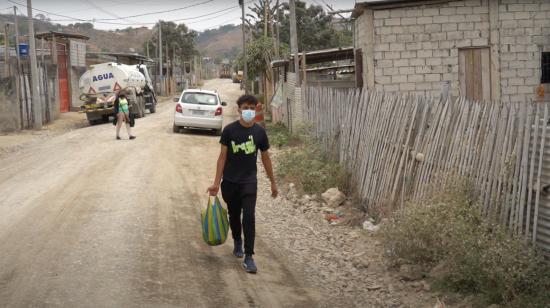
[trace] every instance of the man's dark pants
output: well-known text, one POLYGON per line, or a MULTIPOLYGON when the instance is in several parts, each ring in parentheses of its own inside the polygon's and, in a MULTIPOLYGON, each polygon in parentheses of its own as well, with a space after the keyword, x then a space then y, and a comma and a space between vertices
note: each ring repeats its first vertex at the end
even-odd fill
POLYGON ((255 209, 257 194, 257 183, 242 184, 232 183, 224 180, 221 185, 222 196, 228 207, 230 226, 234 240, 241 240, 241 232, 244 231, 244 244, 245 254, 254 254, 255 226, 255 209), (242 214, 242 225, 241 222, 241 212, 242 214))

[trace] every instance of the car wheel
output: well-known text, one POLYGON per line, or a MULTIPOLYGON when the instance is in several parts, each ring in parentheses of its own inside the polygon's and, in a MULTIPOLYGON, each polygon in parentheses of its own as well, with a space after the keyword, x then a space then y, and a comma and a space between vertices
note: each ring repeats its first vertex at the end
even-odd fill
POLYGON ((174 124, 173 127, 173 132, 175 133, 179 133, 180 131, 180 127, 174 124))
POLYGON ((140 111, 140 118, 144 118, 145 116, 145 114, 146 110, 144 105, 141 105, 140 109, 139 107, 140 111))

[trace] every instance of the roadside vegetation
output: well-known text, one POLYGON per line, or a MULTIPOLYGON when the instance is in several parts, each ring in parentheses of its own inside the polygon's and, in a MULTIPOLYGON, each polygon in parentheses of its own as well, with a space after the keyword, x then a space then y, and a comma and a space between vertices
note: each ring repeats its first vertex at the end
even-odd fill
POLYGON ((308 128, 304 126, 296 133, 291 135, 286 127, 279 124, 268 124, 267 129, 272 146, 282 150, 278 157, 277 171, 278 175, 286 182, 293 182, 301 192, 308 194, 320 194, 324 192, 329 188, 336 187, 343 191, 347 191, 349 186, 348 175, 344 169, 338 162, 331 159, 321 149, 319 144, 308 128))
POLYGON ((393 218, 383 225, 381 232, 387 255, 393 265, 410 264, 421 267, 436 290, 456 292, 473 297, 472 304, 478 307, 486 307, 492 304, 497 304, 506 307, 548 307, 550 303, 550 266, 539 251, 534 248, 523 238, 515 237, 501 227, 490 223, 484 219, 479 209, 476 198, 467 182, 455 181, 442 191, 433 193, 422 202, 410 204, 402 210, 394 214, 393 218))

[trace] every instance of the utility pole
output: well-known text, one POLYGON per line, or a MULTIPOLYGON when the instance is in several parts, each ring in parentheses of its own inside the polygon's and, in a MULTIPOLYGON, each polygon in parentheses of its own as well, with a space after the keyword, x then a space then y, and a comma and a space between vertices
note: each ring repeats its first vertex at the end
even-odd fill
POLYGON ((246 50, 246 46, 245 25, 245 11, 244 0, 239 0, 239 4, 241 5, 242 11, 242 34, 243 54, 243 63, 244 61, 243 75, 242 86, 244 86, 245 95, 246 94, 248 94, 247 79, 247 74, 248 76, 247 69, 246 50))
POLYGON ((19 31, 18 27, 17 8, 16 6, 13 6, 14 12, 14 19, 15 35, 16 53, 17 65, 16 88, 16 93, 17 101, 19 105, 20 109, 20 116, 21 128, 25 128, 23 126, 24 121, 23 120, 23 111, 21 103, 20 94, 21 96, 20 85, 21 65, 20 61, 19 48, 19 31))
POLYGON ((34 28, 32 8, 32 0, 27 0, 28 25, 29 31, 29 55, 31 67, 31 90, 33 108, 32 108, 34 116, 34 129, 42 129, 42 111, 40 99, 40 91, 39 87, 37 63, 36 54, 36 48, 34 28))
POLYGON ((280 15, 280 5, 279 0, 277 0, 276 5, 276 19, 274 19, 276 23, 276 28, 275 53, 275 54, 278 60, 280 56, 280 19, 279 21, 280 15))
POLYGON ((19 46, 19 33, 18 24, 17 11, 17 7, 15 6, 13 7, 14 11, 14 18, 15 36, 16 50, 16 54, 18 65, 18 70, 20 69, 19 67, 20 63, 19 46))
POLYGON ((149 43, 147 40, 146 45, 146 50, 147 58, 150 58, 149 49, 149 43))
POLYGON ((290 14, 290 29, 291 43, 291 53, 294 54, 294 71, 296 78, 296 87, 300 87, 301 82, 299 66, 298 42, 297 33, 296 15, 295 4, 295 0, 289 0, 290 14))
POLYGON ((4 35, 5 47, 4 51, 5 57, 4 61, 5 65, 5 73, 6 77, 10 77, 10 73, 9 56, 9 25, 7 22, 4 27, 4 35))
POLYGON ((158 46, 159 54, 159 77, 160 83, 159 81, 160 89, 160 93, 162 97, 164 95, 163 78, 163 69, 162 50, 162 20, 159 20, 159 42, 158 46))
MULTIPOLYGON (((176 77, 174 73, 174 70, 176 63, 175 64, 176 55, 175 51, 176 47, 174 43, 172 46, 173 51, 172 56, 172 62, 171 69, 173 76, 174 74, 174 79, 176 79, 176 77)), ((177 87, 177 79, 175 83, 177 87)), ((175 88, 174 91, 176 90, 175 88)))
POLYGON ((167 70, 165 78, 166 82, 165 81, 166 89, 166 95, 170 95, 171 91, 170 86, 171 82, 170 65, 171 60, 169 56, 170 56, 169 53, 168 40, 166 40, 165 46, 166 64, 167 70))
POLYGON ((268 16, 269 0, 264 0, 264 37, 267 38, 268 34, 268 16))

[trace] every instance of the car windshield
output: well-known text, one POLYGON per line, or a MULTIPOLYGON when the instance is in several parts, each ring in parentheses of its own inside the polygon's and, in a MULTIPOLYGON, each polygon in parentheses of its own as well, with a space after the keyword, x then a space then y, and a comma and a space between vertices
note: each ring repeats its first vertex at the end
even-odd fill
POLYGON ((215 95, 202 93, 185 93, 183 96, 181 101, 186 104, 190 104, 209 105, 217 105, 217 98, 215 95))

